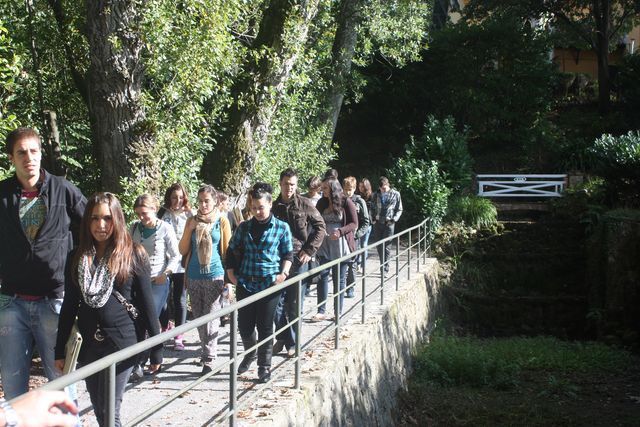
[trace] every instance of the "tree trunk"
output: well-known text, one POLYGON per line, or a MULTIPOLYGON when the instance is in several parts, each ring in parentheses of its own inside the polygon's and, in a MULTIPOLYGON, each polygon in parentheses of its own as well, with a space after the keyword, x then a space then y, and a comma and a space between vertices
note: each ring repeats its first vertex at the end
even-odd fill
POLYGON ((143 43, 138 32, 142 17, 143 1, 129 0, 93 0, 87 2, 87 34, 90 52, 90 67, 88 73, 88 106, 95 154, 102 171, 101 182, 102 190, 118 192, 122 189, 120 182, 121 178, 130 176, 133 162, 151 143, 151 138, 145 123, 145 114, 140 101, 142 79, 144 70, 142 65, 141 54, 143 43))
POLYGON ((346 88, 346 83, 351 71, 352 62, 355 52, 358 33, 358 27, 362 21, 362 12, 363 0, 342 0, 340 4, 340 9, 337 18, 337 27, 332 49, 332 63, 329 69, 329 85, 327 95, 327 111, 325 116, 322 121, 328 122, 328 130, 331 140, 334 135, 346 88))
POLYGON ((43 113, 45 125, 45 135, 43 138, 43 142, 47 155, 47 170, 52 174, 62 176, 66 175, 66 170, 60 161, 61 157, 60 141, 60 137, 57 124, 57 115, 54 111, 46 110, 43 113))
POLYGON ((204 180, 211 183, 230 195, 232 205, 245 194, 250 185, 251 176, 255 170, 255 163, 258 150, 266 143, 274 113, 276 112, 291 71, 298 57, 299 51, 306 41, 310 25, 317 12, 319 0, 271 0, 264 13, 256 39, 248 56, 243 67, 242 75, 233 86, 234 102, 217 137, 217 142, 213 150, 207 153, 203 162, 201 173, 204 180))
POLYGON ((610 82, 609 59, 609 39, 611 27, 611 4, 610 0, 594 0, 593 4, 593 8, 596 27, 595 42, 595 47, 598 63, 598 95, 599 111, 601 115, 606 115, 610 110, 610 82))

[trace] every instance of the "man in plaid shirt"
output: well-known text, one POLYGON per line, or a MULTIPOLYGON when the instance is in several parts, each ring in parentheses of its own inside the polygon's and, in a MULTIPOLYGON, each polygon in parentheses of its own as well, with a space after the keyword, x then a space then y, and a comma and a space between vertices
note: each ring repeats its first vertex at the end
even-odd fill
POLYGON ((293 250, 290 228, 288 224, 271 215, 265 225, 264 233, 258 241, 254 240, 253 221, 251 220, 242 222, 230 240, 229 249, 240 248, 244 250, 239 269, 236 275, 238 284, 251 292, 258 292, 265 289, 275 282, 280 270, 280 260, 286 258, 293 250))
MULTIPOLYGON (((229 280, 237 285, 237 297, 240 301, 264 290, 273 284, 282 283, 289 275, 293 257, 293 249, 291 233, 288 224, 276 218, 271 213, 272 202, 271 187, 266 184, 255 184, 251 193, 251 210, 253 218, 240 224, 231 239, 227 253, 226 263, 229 280)), ((238 317, 238 327, 245 349, 249 349, 273 334, 273 326, 276 308, 281 293, 274 293, 239 310, 238 317)), ((258 359, 258 378, 260 382, 269 382, 271 374, 272 341, 267 341, 258 348, 256 358, 256 349, 252 350, 247 353, 238 367, 238 374, 248 371, 253 361, 258 359)))

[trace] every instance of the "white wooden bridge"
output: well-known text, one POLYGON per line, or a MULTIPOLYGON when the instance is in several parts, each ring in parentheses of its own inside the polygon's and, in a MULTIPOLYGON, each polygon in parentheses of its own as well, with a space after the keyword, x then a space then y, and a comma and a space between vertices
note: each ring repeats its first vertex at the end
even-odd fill
POLYGON ((509 198, 513 197, 528 198, 540 198, 561 197, 567 185, 567 174, 477 174, 478 191, 478 195, 482 197, 502 197, 509 198))

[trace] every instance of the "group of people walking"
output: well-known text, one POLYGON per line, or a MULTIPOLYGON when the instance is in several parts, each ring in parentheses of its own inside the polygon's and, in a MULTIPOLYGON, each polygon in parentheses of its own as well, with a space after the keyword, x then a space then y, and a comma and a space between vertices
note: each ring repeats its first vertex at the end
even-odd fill
MULTIPOLYGON (((366 245, 371 233, 378 239, 391 235, 403 209, 400 196, 382 176, 379 191, 373 192, 369 181, 346 177, 341 186, 336 170, 329 170, 324 179, 311 178, 307 195, 300 195, 297 172, 288 168, 280 174, 280 193, 274 201, 271 185, 257 182, 247 194, 247 208, 243 217, 229 215, 224 206, 228 197, 209 185, 201 186, 197 194, 197 210, 192 208, 187 189, 178 182, 166 189, 162 207, 154 196, 145 194, 137 198, 133 207, 138 220, 127 226, 122 207, 114 193, 99 192, 86 199, 76 186, 41 169, 41 140, 31 128, 19 128, 7 135, 6 151, 16 173, 0 183, 0 369, 5 396, 9 399, 27 392, 33 344, 37 347, 49 380, 59 376, 65 363, 65 345, 76 322, 83 340, 78 363, 85 365, 169 328, 168 300, 172 302, 175 325, 187 322, 187 294, 194 319, 218 310, 225 301, 245 299, 308 270, 311 265, 321 265, 356 251, 359 245, 366 245)), ((277 326, 280 330, 298 316, 298 292, 293 286, 280 293, 274 293, 238 310, 238 327, 246 354, 238 367, 238 374, 245 374, 257 360, 259 382, 270 381, 272 355, 286 349, 289 355, 295 355, 295 328, 284 328, 274 344, 267 339, 277 326)), ((163 345, 158 345, 145 355, 138 355, 116 366, 116 426, 125 386, 132 374, 141 375, 142 367, 149 360, 147 375, 161 371, 163 345)), ((354 284, 356 272, 366 259, 365 253, 356 260, 341 263, 333 272, 333 294, 341 293, 334 303, 334 316, 340 315, 344 297, 353 296, 353 286, 345 291, 347 281, 354 284)), ((216 357, 220 318, 198 327, 203 375, 212 371, 216 357)), ((107 378, 100 372, 85 380, 99 425, 108 419, 103 397, 107 390, 107 378)), ((331 320, 326 309, 330 271, 326 268, 320 275, 317 292, 318 312, 311 321, 331 320)), ((174 338, 173 349, 185 349, 182 335, 174 338)), ((385 252, 379 252, 381 263, 386 266, 388 244, 385 252)))

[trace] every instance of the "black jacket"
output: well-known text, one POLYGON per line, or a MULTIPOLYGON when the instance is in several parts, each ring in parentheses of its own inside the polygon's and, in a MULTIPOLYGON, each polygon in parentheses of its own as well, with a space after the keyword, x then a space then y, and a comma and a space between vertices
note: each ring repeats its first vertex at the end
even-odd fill
POLYGON ((15 175, 0 182, 0 278, 2 282, 2 293, 10 295, 17 293, 36 296, 49 296, 62 297, 64 286, 64 268, 67 256, 73 247, 73 239, 72 234, 76 234, 84 212, 86 201, 80 190, 64 178, 52 175, 44 170, 44 178, 40 187, 40 194, 46 206, 46 216, 34 242, 30 243, 25 234, 19 218, 19 207, 22 188, 15 175))
MULTIPOLYGON (((92 360, 85 360, 84 356, 90 352, 90 347, 96 344, 94 337, 98 323, 117 349, 120 350, 137 343, 136 325, 142 329, 148 329, 150 337, 159 334, 159 323, 153 300, 148 262, 145 257, 137 263, 141 266, 137 271, 132 272, 127 280, 120 284, 115 283, 113 288, 120 292, 124 298, 133 303, 138 310, 139 314, 135 324, 124 307, 112 293, 103 307, 95 309, 85 303, 78 286, 72 278, 77 276, 77 271, 72 271, 73 254, 67 263, 66 272, 65 294, 59 319, 55 353, 55 359, 65 359, 65 346, 71 331, 72 326, 77 316, 79 331, 83 338, 79 359, 83 364, 92 360)), ((162 344, 153 348, 151 355, 151 363, 162 363, 162 344)))
POLYGON ((285 203, 280 195, 273 204, 272 211, 275 217, 285 222, 289 225, 293 239, 294 256, 301 250, 313 257, 321 245, 326 233, 324 220, 318 211, 310 200, 295 193, 290 203, 285 203))

